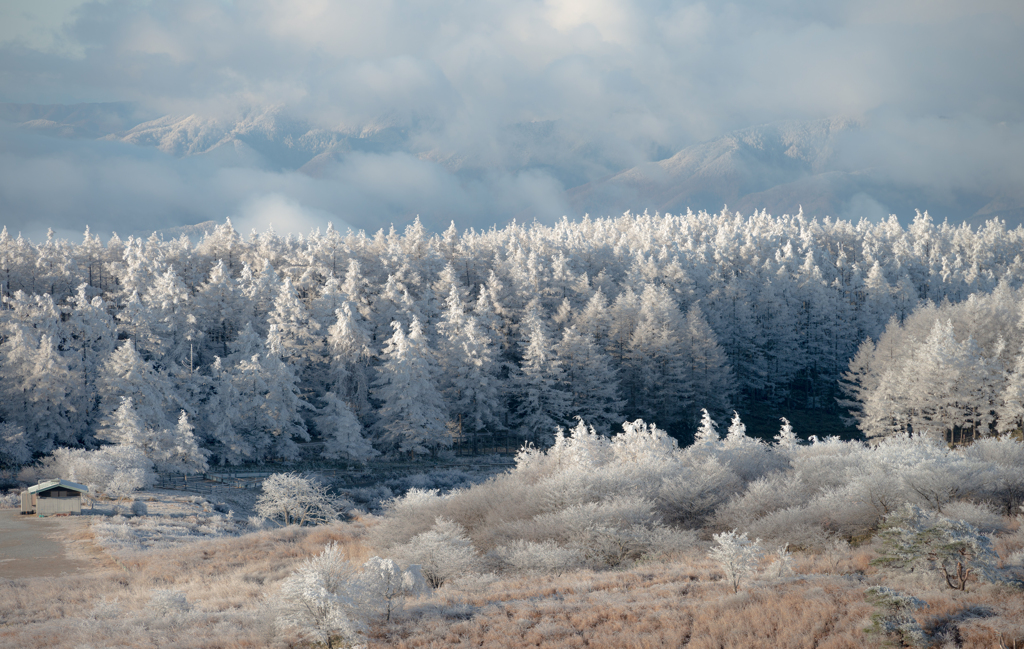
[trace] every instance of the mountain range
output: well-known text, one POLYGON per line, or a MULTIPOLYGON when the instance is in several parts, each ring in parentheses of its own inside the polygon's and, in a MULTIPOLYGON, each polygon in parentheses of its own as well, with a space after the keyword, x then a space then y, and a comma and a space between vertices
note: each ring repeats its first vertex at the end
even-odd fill
MULTIPOLYGON (((570 216, 615 214, 627 211, 683 212, 687 209, 717 211, 725 205, 743 214, 766 208, 771 214, 803 212, 845 218, 883 218, 891 212, 908 219, 916 209, 929 209, 935 217, 974 223, 997 216, 1013 224, 1024 221, 1024 201, 1018 192, 997 188, 937 191, 934 184, 894 180, 884 166, 857 162, 844 154, 870 126, 851 118, 780 122, 741 129, 679 150, 655 152, 656 160, 633 166, 559 120, 510 124, 493 134, 492 142, 460 148, 445 144, 429 124, 383 119, 356 129, 326 129, 292 116, 281 108, 255 109, 232 121, 194 115, 149 115, 131 103, 63 105, 0 104, 0 119, 34 132, 60 138, 115 140, 142 147, 154 147, 173 157, 205 156, 220 165, 253 167, 273 171, 295 171, 316 178, 328 178, 347 157, 355 153, 386 155, 404 154, 437 164, 464 182, 494 170, 512 173, 532 172, 546 174, 565 187, 563 206, 568 206, 570 216)), ((533 209, 516 215, 521 220, 552 218, 533 209)))

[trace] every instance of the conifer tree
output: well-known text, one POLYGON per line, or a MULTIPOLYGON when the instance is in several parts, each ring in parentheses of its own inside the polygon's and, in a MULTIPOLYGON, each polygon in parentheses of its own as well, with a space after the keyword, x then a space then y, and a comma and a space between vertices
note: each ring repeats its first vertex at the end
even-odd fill
POLYGON ((387 341, 383 354, 383 363, 379 369, 380 376, 373 384, 375 398, 382 403, 374 429, 382 442, 390 448, 405 453, 424 455, 435 455, 442 449, 451 445, 450 436, 447 428, 444 403, 436 384, 436 368, 419 321, 414 317, 407 337, 400 322, 393 322, 394 335, 387 341))
POLYGON ((565 424, 570 416, 571 397, 563 388, 565 382, 563 366, 554 351, 550 333, 540 313, 539 306, 535 302, 528 307, 526 319, 523 325, 524 334, 522 363, 511 378, 511 389, 517 403, 515 419, 520 435, 537 443, 549 443, 558 427, 565 424))

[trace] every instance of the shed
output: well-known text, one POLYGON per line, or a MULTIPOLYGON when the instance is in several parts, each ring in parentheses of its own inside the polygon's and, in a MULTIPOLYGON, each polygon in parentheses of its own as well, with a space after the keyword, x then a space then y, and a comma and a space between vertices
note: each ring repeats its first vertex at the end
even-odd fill
POLYGON ((81 494, 88 493, 88 488, 84 485, 61 479, 52 479, 43 481, 21 493, 21 514, 27 514, 36 513, 42 516, 57 514, 81 514, 81 494))

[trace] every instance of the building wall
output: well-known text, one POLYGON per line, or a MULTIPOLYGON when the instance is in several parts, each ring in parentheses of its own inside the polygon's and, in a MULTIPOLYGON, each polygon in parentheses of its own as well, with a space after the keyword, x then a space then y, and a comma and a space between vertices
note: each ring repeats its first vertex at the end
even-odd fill
POLYGON ((72 497, 65 497, 37 498, 36 513, 42 515, 49 515, 61 513, 68 513, 81 514, 81 499, 79 495, 72 497))

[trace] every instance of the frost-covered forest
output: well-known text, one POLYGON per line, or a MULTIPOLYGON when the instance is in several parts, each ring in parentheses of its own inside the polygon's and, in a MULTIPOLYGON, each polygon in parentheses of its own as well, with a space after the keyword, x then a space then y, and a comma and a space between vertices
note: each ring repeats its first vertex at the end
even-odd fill
POLYGON ((724 210, 720 214, 639 215, 461 231, 431 235, 417 220, 402 232, 342 233, 333 229, 285 239, 269 230, 243 237, 227 222, 199 239, 101 239, 87 230, 81 244, 51 238, 38 244, 0 232, 0 411, 0 459, 14 465, 63 446, 93 448, 107 441, 137 447, 161 468, 175 471, 194 461, 233 464, 298 458, 304 441, 326 458, 366 458, 382 453, 434 454, 454 443, 480 451, 508 441, 552 444, 557 426, 574 427, 577 416, 603 435, 619 431, 621 423, 643 418, 689 444, 706 409, 719 422, 759 406, 851 416, 868 437, 915 431, 958 441, 1019 428, 1024 410, 1020 291, 1024 281, 1024 230, 993 220, 978 230, 937 223, 920 213, 906 229, 894 217, 879 223, 756 214, 745 216, 724 210))

